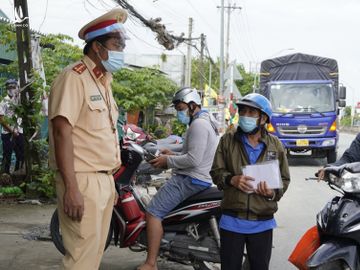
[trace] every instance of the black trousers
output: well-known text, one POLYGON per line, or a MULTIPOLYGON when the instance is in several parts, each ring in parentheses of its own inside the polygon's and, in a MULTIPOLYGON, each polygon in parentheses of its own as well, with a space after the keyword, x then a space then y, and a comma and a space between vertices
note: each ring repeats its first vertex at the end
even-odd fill
POLYGON ((19 135, 15 137, 11 134, 10 133, 6 134, 1 134, 1 136, 3 147, 2 172, 6 173, 10 173, 11 157, 13 151, 15 151, 16 158, 16 162, 15 169, 16 171, 21 166, 24 161, 24 138, 23 134, 19 134, 19 135))
POLYGON ((250 265, 250 270, 268 270, 271 256, 272 246, 273 230, 270 230, 259 233, 251 234, 244 234, 236 233, 220 229, 221 241, 221 248, 220 252, 221 260, 221 270, 241 270, 242 266, 244 251, 245 245, 250 265))

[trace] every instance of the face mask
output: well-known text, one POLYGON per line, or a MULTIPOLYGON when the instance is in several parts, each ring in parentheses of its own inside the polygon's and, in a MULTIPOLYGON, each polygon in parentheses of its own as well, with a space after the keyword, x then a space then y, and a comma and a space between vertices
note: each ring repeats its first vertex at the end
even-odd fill
POLYGON ((239 125, 242 130, 246 133, 250 133, 251 132, 257 128, 257 124, 258 118, 252 117, 241 116, 239 119, 239 125))
POLYGON ((190 122, 190 117, 188 115, 188 109, 181 111, 177 111, 177 119, 182 123, 186 125, 188 125, 190 122))
POLYGON ((108 59, 106 60, 101 60, 102 65, 103 65, 108 72, 115 72, 121 69, 124 65, 124 54, 123 52, 115 51, 108 50, 108 59))
POLYGON ((12 97, 16 95, 17 89, 8 89, 7 92, 10 97, 12 97))

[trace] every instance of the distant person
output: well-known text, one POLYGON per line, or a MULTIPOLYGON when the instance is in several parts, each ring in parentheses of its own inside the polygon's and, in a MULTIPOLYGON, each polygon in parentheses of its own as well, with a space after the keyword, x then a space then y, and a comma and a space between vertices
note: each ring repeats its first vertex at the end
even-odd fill
POLYGON ((79 32, 79 37, 85 41, 84 56, 81 60, 65 68, 54 81, 50 91, 49 102, 50 167, 56 171, 56 188, 58 203, 58 213, 63 243, 66 252, 62 262, 62 269, 81 270, 94 270, 99 268, 108 234, 116 194, 114 181, 112 173, 120 164, 120 150, 116 124, 118 117, 118 110, 111 89, 112 73, 121 69, 124 64, 123 54, 126 36, 123 23, 127 20, 127 12, 120 8, 116 8, 85 25, 79 32))
POLYGON ((18 81, 14 79, 8 79, 5 83, 7 94, 4 98, 0 103, 0 121, 2 128, 2 132, 1 136, 3 149, 2 172, 8 174, 10 174, 11 161, 12 153, 15 152, 16 160, 14 171, 20 174, 25 174, 24 155, 24 140, 22 124, 22 119, 16 115, 14 111, 16 107, 20 105, 20 95, 18 81))
POLYGON ((265 124, 270 122, 272 111, 271 104, 264 96, 255 93, 244 96, 237 104, 239 112, 239 121, 237 129, 226 133, 222 136, 218 145, 210 173, 214 182, 224 193, 222 204, 222 215, 220 221, 221 251, 221 270, 241 270, 245 245, 251 270, 268 270, 271 256, 273 236, 273 230, 276 226, 274 215, 278 208, 277 203, 287 189, 290 179, 288 164, 285 151, 279 139, 266 131, 265 124), (243 168, 248 165, 260 163, 278 159, 283 188, 275 189, 270 189, 265 181, 261 181, 256 187, 252 187, 253 178, 243 174, 243 168))

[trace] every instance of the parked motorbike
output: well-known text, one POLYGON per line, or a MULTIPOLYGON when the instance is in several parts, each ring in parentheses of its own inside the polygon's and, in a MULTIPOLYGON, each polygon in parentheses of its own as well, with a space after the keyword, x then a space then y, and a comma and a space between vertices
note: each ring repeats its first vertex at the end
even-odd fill
MULTIPOLYGON (((220 204, 222 197, 222 193, 217 188, 212 187, 189 198, 183 202, 174 209, 164 218, 163 223, 164 233, 160 249, 160 256, 170 261, 174 261, 183 264, 192 265, 195 270, 201 270, 220 269, 220 257, 219 253, 220 241, 220 236, 218 226, 218 221, 221 215, 220 204)), ((154 157, 150 154, 139 145, 132 144, 130 148, 122 151, 122 157, 123 163, 120 169, 114 173, 114 178, 117 191, 119 194, 119 199, 114 208, 106 248, 109 244, 113 235, 114 244, 122 248, 128 248, 135 252, 146 251, 147 245, 145 211, 148 200, 138 192, 133 180, 136 170, 144 158, 148 160, 154 157)), ((64 253, 61 238, 57 216, 57 212, 54 212, 51 222, 51 235, 54 243, 60 252, 64 253)))
POLYGON ((360 162, 350 163, 337 167, 331 167, 325 168, 325 179, 331 188, 338 191, 343 195, 335 197, 330 201, 326 205, 317 215, 317 228, 320 245, 307 260, 306 264, 309 269, 315 270, 342 270, 349 269, 353 270, 360 269, 360 260, 359 256, 360 246, 360 162))
MULTIPOLYGON (((162 149, 167 149, 173 152, 181 152, 183 139, 180 137, 175 135, 171 135, 165 138, 155 140, 141 128, 133 124, 127 124, 122 127, 124 135, 123 134, 121 145, 122 145, 122 149, 126 149, 129 145, 134 143, 140 145, 148 152, 152 155, 158 155, 162 149)), ((162 169, 156 168, 151 165, 144 160, 139 166, 136 171, 137 183, 143 185, 151 185, 152 182, 156 182, 155 185, 158 186, 164 183, 167 179, 167 177, 161 174, 165 171, 162 169), (153 181, 154 177, 156 181, 153 181)))

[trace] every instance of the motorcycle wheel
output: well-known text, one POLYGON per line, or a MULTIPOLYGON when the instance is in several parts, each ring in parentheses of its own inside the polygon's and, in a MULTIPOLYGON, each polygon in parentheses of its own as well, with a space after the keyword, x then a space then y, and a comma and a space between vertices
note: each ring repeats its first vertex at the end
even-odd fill
MULTIPOLYGON (((60 230, 58 215, 58 210, 56 209, 53 214, 51 219, 50 226, 50 234, 53 242, 58 251, 64 255, 65 255, 65 249, 63 245, 62 238, 60 230)), ((103 250, 106 250, 110 244, 112 238, 113 230, 112 222, 111 221, 109 231, 105 245, 105 249, 103 250)))
POLYGON ((321 265, 316 267, 311 267, 308 269, 313 270, 350 270, 350 268, 344 261, 340 260, 335 260, 337 261, 332 261, 321 265))

